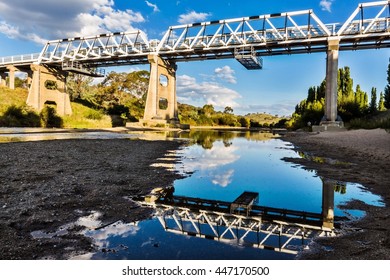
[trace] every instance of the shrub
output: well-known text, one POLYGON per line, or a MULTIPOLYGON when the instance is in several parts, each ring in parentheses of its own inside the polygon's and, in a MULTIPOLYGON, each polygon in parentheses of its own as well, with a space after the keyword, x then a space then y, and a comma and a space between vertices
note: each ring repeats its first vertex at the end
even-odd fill
POLYGON ((31 108, 25 105, 20 106, 12 105, 11 105, 4 113, 0 118, 0 126, 11 127, 39 127, 40 125, 40 118, 38 114, 34 112, 31 108))
POLYGON ((41 122, 42 127, 49 128, 57 127, 58 128, 63 127, 63 121, 61 117, 60 117, 56 114, 56 110, 54 107, 50 106, 45 106, 42 110, 40 114, 41 122))
POLYGON ((95 120, 101 120, 103 117, 103 113, 100 111, 95 110, 91 110, 86 114, 86 118, 88 119, 95 120))
POLYGON ((390 118, 382 119, 368 119, 358 118, 360 119, 355 119, 351 120, 348 124, 348 127, 351 129, 372 129, 379 128, 386 129, 390 129, 390 118))

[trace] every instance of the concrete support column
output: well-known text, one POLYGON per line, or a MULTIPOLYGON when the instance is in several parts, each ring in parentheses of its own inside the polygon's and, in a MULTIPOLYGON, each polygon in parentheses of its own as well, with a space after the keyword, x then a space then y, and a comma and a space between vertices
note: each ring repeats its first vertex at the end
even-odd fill
POLYGON ((15 89, 15 73, 17 70, 17 68, 13 66, 7 66, 7 70, 9 71, 8 78, 9 76, 9 88, 11 89, 15 89))
POLYGON ((144 114, 144 121, 149 121, 156 120, 154 121, 177 122, 178 120, 178 113, 176 95, 176 64, 172 62, 163 59, 157 55, 149 55, 148 58, 150 65, 150 75, 148 92, 147 97, 144 114))
POLYGON ((0 73, 1 80, 0 82, 0 86, 4 86, 5 87, 7 86, 6 81, 7 75, 4 71, 3 73, 0 73))
POLYGON ((328 41, 328 46, 326 64, 326 84, 325 107, 325 117, 326 121, 331 122, 335 122, 337 119, 337 97, 338 93, 337 91, 338 69, 339 43, 339 38, 330 38, 328 41))
POLYGON ((27 76, 27 87, 30 88, 33 80, 33 72, 32 70, 28 70, 27 72, 26 70, 27 76))
POLYGON ((330 180, 322 178, 323 185, 322 194, 322 211, 323 227, 331 229, 334 229, 334 188, 335 182, 332 180, 330 180))
POLYGON ((66 74, 60 70, 55 68, 51 68, 40 65, 33 64, 31 65, 32 75, 32 80, 27 100, 27 104, 32 107, 39 111, 42 110, 45 105, 45 103, 49 102, 52 104, 56 104, 57 108, 57 113, 60 115, 68 115, 72 114, 72 110, 69 96, 66 92, 66 74))
POLYGON ((35 64, 31 64, 33 65, 30 65, 31 71, 31 86, 30 86, 26 104, 34 108, 39 111, 43 108, 43 104, 41 104, 40 91, 40 66, 35 64))

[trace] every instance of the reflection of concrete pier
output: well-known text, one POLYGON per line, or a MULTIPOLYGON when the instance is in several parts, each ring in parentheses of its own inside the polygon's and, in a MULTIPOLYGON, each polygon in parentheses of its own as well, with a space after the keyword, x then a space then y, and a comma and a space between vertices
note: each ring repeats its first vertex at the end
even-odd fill
POLYGON ((263 249, 267 249, 292 254, 296 254, 302 249, 306 248, 307 243, 316 236, 334 236, 333 185, 324 183, 322 207, 322 213, 317 213, 253 205, 255 197, 252 192, 244 192, 234 201, 240 201, 239 205, 234 202, 219 201, 180 196, 174 196, 170 188, 171 195, 160 191, 154 199, 148 198, 143 204, 153 207, 161 224, 166 231, 181 234, 214 240, 227 243, 263 249))

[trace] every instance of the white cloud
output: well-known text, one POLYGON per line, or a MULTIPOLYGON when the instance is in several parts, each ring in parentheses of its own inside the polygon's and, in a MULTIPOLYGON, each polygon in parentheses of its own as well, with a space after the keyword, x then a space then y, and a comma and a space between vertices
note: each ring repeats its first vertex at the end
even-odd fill
POLYGON ((222 142, 214 142, 212 149, 202 149, 204 148, 196 149, 189 149, 189 150, 186 156, 183 160, 183 167, 186 172, 193 172, 197 170, 204 171, 208 171, 212 170, 214 174, 217 169, 223 166, 233 163, 241 157, 235 153, 238 148, 234 146, 225 147, 222 142))
POLYGON ((331 8, 333 1, 334 0, 321 0, 319 5, 321 6, 322 10, 326 11, 331 12, 331 8))
POLYGON ((147 5, 148 6, 152 8, 153 8, 153 12, 159 12, 160 11, 157 5, 149 2, 150 1, 145 1, 145 2, 147 5))
POLYGON ((225 66, 221 68, 216 68, 215 71, 216 76, 232 84, 236 84, 237 83, 236 79, 235 75, 234 77, 235 72, 233 69, 228 66, 225 66))
POLYGON ((78 36, 85 36, 117 31, 128 31, 135 30, 134 24, 145 21, 142 14, 129 10, 119 10, 115 8, 113 0, 75 0, 59 1, 37 0, 32 1, 18 0, 0 0, 0 32, 11 38, 15 38, 32 41, 41 44, 47 40, 78 36))
POLYGON ((209 13, 198 13, 194 11, 188 12, 190 13, 180 15, 179 18, 178 22, 182 24, 187 24, 194 23, 198 22, 205 21, 207 17, 211 16, 211 14, 209 13))
POLYGON ((187 103, 199 102, 203 104, 210 104, 216 107, 225 108, 223 107, 229 106, 234 108, 240 105, 234 100, 241 98, 239 93, 222 85, 219 83, 213 81, 216 77, 210 77, 210 81, 197 82, 196 78, 186 75, 182 75, 177 77, 177 93, 179 102, 189 102, 187 103))
POLYGON ((227 186, 232 182, 234 173, 234 169, 230 169, 225 172, 220 174, 215 174, 214 178, 212 179, 212 183, 216 185, 220 185, 221 187, 225 187, 227 186))
POLYGON ((215 141, 211 149, 205 149, 194 146, 186 152, 186 156, 183 160, 182 164, 185 172, 193 172, 198 171, 200 177, 207 177, 213 184, 225 187, 229 185, 233 180, 234 170, 228 167, 227 165, 231 164, 237 161, 241 157, 235 153, 238 148, 232 145, 232 146, 227 147, 220 141, 215 141), (226 165, 227 170, 221 168, 226 165))

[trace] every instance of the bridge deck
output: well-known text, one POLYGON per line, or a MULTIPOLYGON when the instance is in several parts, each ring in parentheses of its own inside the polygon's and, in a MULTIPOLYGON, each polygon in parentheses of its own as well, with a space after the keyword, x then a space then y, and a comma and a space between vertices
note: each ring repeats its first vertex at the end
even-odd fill
MULTIPOLYGON (((260 218, 265 222, 282 221, 291 223, 304 224, 317 227, 322 227, 322 219, 323 221, 322 213, 318 213, 303 211, 255 205, 252 204, 247 213, 247 217, 260 218)), ((160 197, 150 204, 156 205, 163 205, 189 209, 192 211, 212 211, 218 213, 224 213, 232 215, 238 214, 231 212, 231 208, 232 202, 197 198, 182 196, 167 196, 163 197, 160 197)), ((335 217, 335 222, 344 219, 341 217, 335 217)), ((142 201, 142 198, 137 198, 142 201)))

